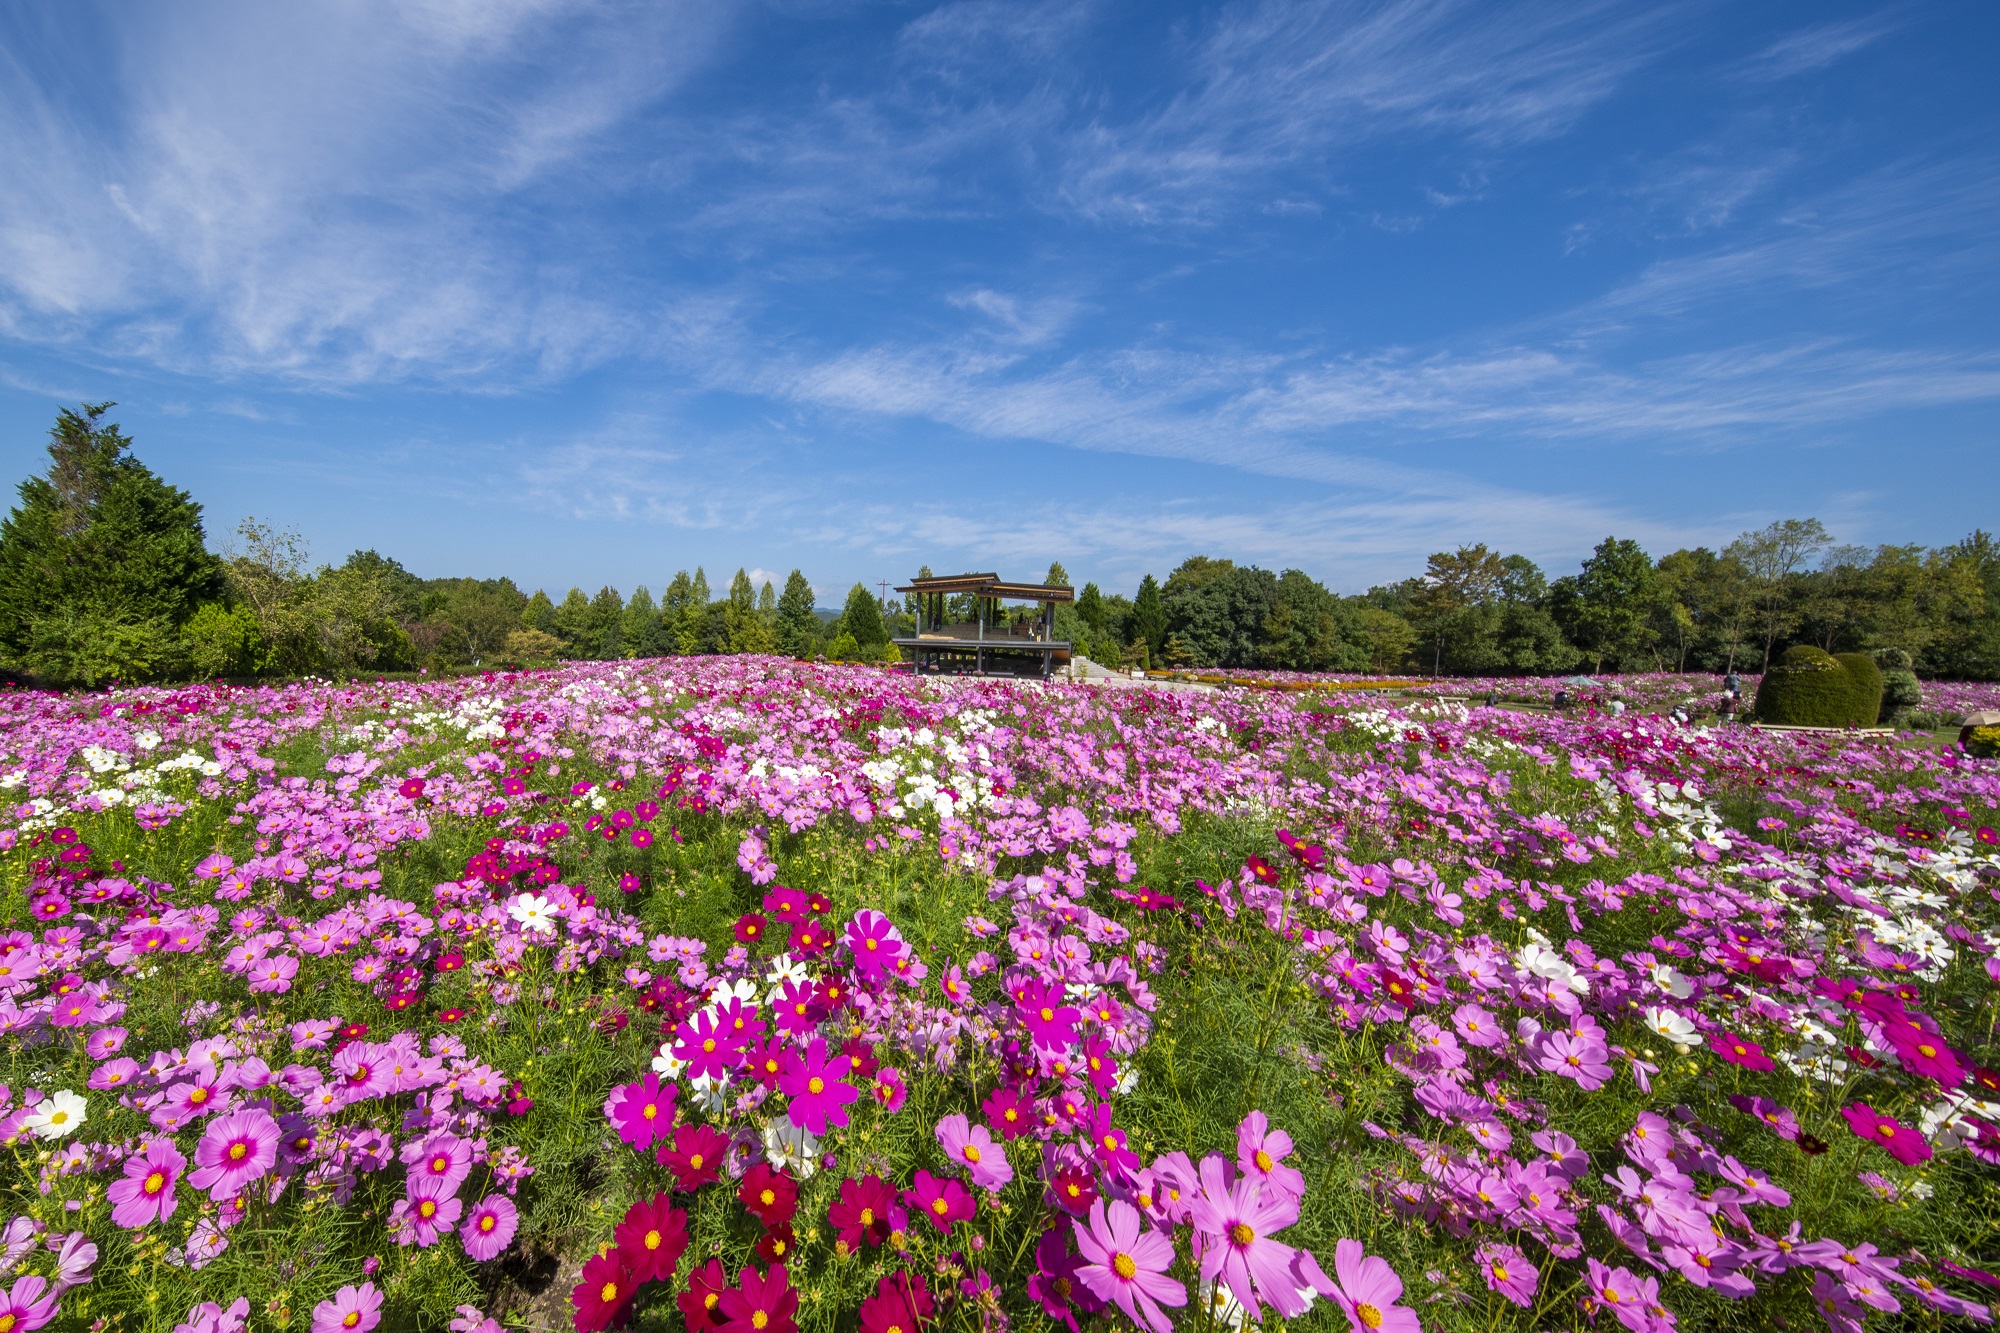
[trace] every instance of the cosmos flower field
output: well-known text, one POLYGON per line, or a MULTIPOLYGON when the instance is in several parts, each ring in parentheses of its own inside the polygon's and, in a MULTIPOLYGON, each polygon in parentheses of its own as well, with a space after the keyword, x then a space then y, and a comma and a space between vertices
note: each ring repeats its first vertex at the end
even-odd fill
POLYGON ((1952 1327, 1990 1321, 2000 1270, 2000 768, 1939 744, 1706 730, 1647 715, 1567 717, 1305 690, 1196 693, 938 680, 768 658, 616 663, 457 681, 0 696, 0 1192, 0 1333, 71 1330, 650 1328, 729 1333, 1086 1330, 1952 1327))

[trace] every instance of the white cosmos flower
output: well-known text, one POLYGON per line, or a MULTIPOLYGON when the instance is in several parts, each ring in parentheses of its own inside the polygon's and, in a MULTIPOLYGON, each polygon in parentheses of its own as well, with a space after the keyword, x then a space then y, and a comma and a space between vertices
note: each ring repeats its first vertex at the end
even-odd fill
POLYGON ((785 1115, 778 1115, 763 1132, 763 1142, 768 1160, 778 1169, 794 1171, 801 1180, 808 1178, 818 1171, 820 1144, 819 1140, 801 1127, 796 1125, 785 1115))
POLYGON ((88 1119, 87 1104, 83 1097, 71 1091, 62 1090, 54 1093, 40 1103, 21 1123, 21 1127, 43 1139, 60 1139, 76 1131, 88 1119))
POLYGON ((1656 1007, 1647 1007, 1643 1012, 1643 1022, 1648 1029, 1679 1047, 1685 1048, 1693 1042, 1696 1032, 1694 1024, 1686 1017, 1673 1010, 1656 1007))
POLYGON ((522 894, 509 905, 508 912, 510 917, 521 925, 525 931, 555 933, 556 907, 552 900, 539 894, 522 894))
POLYGON ((730 1080, 728 1076, 717 1078, 707 1075, 692 1078, 689 1084, 697 1104, 702 1109, 712 1115, 721 1115, 727 1109, 730 1080))
POLYGON ((665 1078, 677 1079, 682 1070, 686 1068, 687 1062, 677 1059, 672 1053, 673 1042, 669 1041, 662 1043, 656 1056, 651 1063, 651 1068, 665 1078))
POLYGON ((1674 968, 1664 964, 1658 964, 1651 968, 1651 978, 1659 989, 1677 999, 1687 999, 1692 993, 1691 981, 1674 968))

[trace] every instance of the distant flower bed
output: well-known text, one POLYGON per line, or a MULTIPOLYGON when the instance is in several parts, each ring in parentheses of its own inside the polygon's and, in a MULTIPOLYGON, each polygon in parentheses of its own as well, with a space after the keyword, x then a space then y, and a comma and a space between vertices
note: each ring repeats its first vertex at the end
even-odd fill
MULTIPOLYGON (((428 1326, 494 1333, 505 1323, 686 1327, 692 1333, 1118 1327, 1502 1328, 1857 1325, 1880 1315, 1987 1320, 2000 1280, 1987 1271, 1999 1150, 2000 769, 1950 748, 1902 750, 1623 717, 1388 706, 1367 691, 1425 682, 1319 677, 1309 690, 1105 691, 719 657, 591 666, 474 681, 0 697, 0 847, 11 927, 0 939, 1 1332, 153 1327, 186 1333, 428 1326)), ((1648 691, 1711 677, 1624 677, 1628 701, 1648 691)))

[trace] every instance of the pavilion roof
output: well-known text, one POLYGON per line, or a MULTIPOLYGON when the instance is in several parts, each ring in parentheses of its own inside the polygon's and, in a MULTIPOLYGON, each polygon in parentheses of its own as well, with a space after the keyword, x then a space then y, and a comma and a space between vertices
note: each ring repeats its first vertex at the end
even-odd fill
POLYGON ((997 573, 985 572, 912 579, 910 585, 897 587, 895 592, 909 594, 932 593, 967 594, 994 599, 1067 603, 1075 600, 1074 588, 1064 585, 1043 585, 1003 581, 997 573))

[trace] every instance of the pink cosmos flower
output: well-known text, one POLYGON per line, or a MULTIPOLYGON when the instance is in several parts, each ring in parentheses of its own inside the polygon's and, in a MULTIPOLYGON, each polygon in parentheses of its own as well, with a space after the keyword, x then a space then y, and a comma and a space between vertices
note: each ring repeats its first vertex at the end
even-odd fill
POLYGON ((1511 1245, 1490 1243, 1481 1245, 1475 1252, 1475 1258, 1489 1288, 1517 1306, 1527 1308, 1533 1305, 1539 1281, 1539 1272, 1521 1251, 1511 1245))
POLYGON ((368 1333, 381 1322, 382 1295, 370 1281, 357 1286, 349 1285, 341 1287, 332 1299, 318 1303, 314 1309, 311 1333, 368 1333))
POLYGON ((1097 1298, 1115 1304, 1135 1323, 1155 1333, 1171 1333, 1172 1323, 1161 1307, 1186 1305, 1186 1287, 1166 1275, 1175 1258, 1170 1238, 1144 1225, 1140 1212, 1121 1200, 1112 1200, 1108 1207, 1101 1199, 1091 1205, 1088 1220, 1071 1223, 1084 1262, 1074 1272, 1097 1298))
POLYGON ((478 1262, 489 1261, 505 1251, 515 1234, 518 1223, 518 1213, 514 1203, 504 1195, 494 1194, 483 1198, 466 1217, 460 1229, 460 1238, 468 1256, 478 1262))
POLYGON ((714 1011, 706 1011, 680 1023, 676 1031, 678 1040, 673 1051, 673 1056, 687 1065, 686 1073, 691 1078, 723 1079, 735 1069, 740 1060, 740 1045, 731 1042, 714 1011))
POLYGON ((1841 1113, 1856 1135, 1881 1147, 1899 1162, 1909 1166, 1929 1159, 1934 1155, 1931 1146, 1918 1131, 1903 1125, 1893 1117, 1876 1111, 1866 1103, 1856 1103, 1843 1109, 1841 1113))
POLYGON ((299 969, 299 961, 288 954, 276 954, 258 960, 249 970, 250 981, 249 990, 254 993, 282 993, 289 990, 299 969))
POLYGON ((1299 1220, 1298 1200, 1268 1187, 1263 1177, 1248 1175, 1232 1180, 1233 1173, 1221 1156, 1212 1154, 1201 1163, 1202 1192, 1191 1201, 1193 1226, 1200 1242, 1200 1276, 1211 1283, 1219 1276, 1245 1310, 1257 1312, 1267 1303, 1288 1319, 1303 1313, 1309 1304, 1299 1293, 1290 1271, 1296 1251, 1275 1239, 1275 1233, 1299 1220))
POLYGON ((412 1184, 420 1180, 436 1182, 448 1192, 455 1192, 470 1174, 473 1155, 472 1144, 447 1132, 442 1132, 405 1147, 403 1157, 408 1167, 408 1181, 412 1184))
POLYGON ((928 1171, 920 1168, 916 1173, 914 1187, 904 1192, 903 1199, 912 1210, 921 1213, 940 1231, 948 1234, 955 1223, 975 1217, 976 1209, 971 1196, 957 1179, 952 1177, 935 1177, 928 1171))
POLYGON ((93 1060, 103 1060, 121 1051, 128 1036, 126 1029, 115 1026, 107 1026, 94 1031, 85 1043, 85 1052, 93 1060))
POLYGON ((815 1037, 802 1055, 789 1049, 786 1054, 786 1066, 779 1076, 779 1088, 789 1099, 787 1112, 792 1122, 815 1136, 825 1135, 828 1124, 844 1126, 849 1122, 845 1107, 859 1099, 859 1091, 837 1075, 853 1066, 843 1054, 829 1058, 825 1039, 815 1037))
POLYGON ((1584 1091, 1593 1091, 1603 1086, 1613 1073, 1607 1061, 1608 1052, 1603 1044, 1590 1037, 1579 1037, 1565 1031, 1557 1031, 1546 1035, 1535 1062, 1543 1070, 1573 1079, 1584 1091))
POLYGON ((25 1276, 17 1279, 6 1293, 0 1296, 0 1325, 10 1333, 32 1333, 51 1322, 59 1312, 58 1299, 60 1293, 52 1288, 44 1278, 37 1276, 25 1276))
POLYGON ((844 941, 852 954, 856 971, 864 981, 872 982, 879 979, 901 955, 906 947, 895 927, 885 915, 873 909, 861 909, 847 925, 844 941))
POLYGON ((1018 992, 1017 1007, 1037 1049, 1064 1051, 1075 1043, 1075 1026, 1081 1015, 1077 1009, 1064 1003, 1062 987, 1038 980, 1030 980, 1018 992))
POLYGON ((1305 1181, 1301 1171, 1283 1164, 1283 1159, 1294 1151, 1294 1143, 1285 1131, 1271 1129, 1264 1112, 1253 1109, 1239 1125, 1237 1144, 1237 1165, 1246 1175, 1263 1180, 1267 1193, 1286 1195, 1294 1199, 1304 1199, 1305 1181))
POLYGON ((1359 1240, 1342 1239, 1335 1248, 1335 1279, 1321 1292, 1335 1300, 1346 1313, 1355 1333, 1375 1333, 1386 1328, 1391 1333, 1420 1333, 1421 1326, 1416 1313, 1396 1304, 1402 1293, 1402 1283, 1388 1263, 1379 1257, 1366 1256, 1364 1245, 1359 1240))
POLYGON ((646 1151, 672 1131, 678 1089, 672 1082, 662 1084, 659 1074, 649 1072, 638 1082, 615 1089, 608 1106, 611 1121, 623 1141, 636 1150, 646 1151))
POLYGON ((1074 1312, 1093 1313, 1104 1306, 1077 1277, 1083 1259, 1069 1249, 1068 1240, 1060 1228, 1052 1228, 1043 1232, 1036 1249, 1037 1270, 1028 1280, 1027 1293, 1049 1317, 1062 1323, 1074 1333, 1079 1333, 1074 1312))
POLYGON ((948 1158, 965 1166, 975 1187, 994 1193, 1002 1189, 1013 1179, 1014 1173, 1002 1145, 993 1142, 985 1126, 971 1126, 963 1114, 954 1114, 939 1121, 934 1131, 948 1158))
POLYGON ((1754 1072, 1772 1072, 1775 1067, 1760 1045, 1732 1033, 1720 1032, 1709 1035, 1707 1043, 1710 1049, 1726 1061, 1754 1072))
POLYGON ((463 1210, 463 1203, 445 1188, 441 1181, 420 1179, 409 1182, 408 1197, 392 1206, 389 1221, 396 1230, 398 1244, 414 1244, 419 1248, 427 1248, 457 1224, 463 1210))
POLYGON ((111 1090, 130 1086, 139 1072, 139 1067, 133 1059, 121 1057, 107 1061, 93 1070, 87 1081, 87 1086, 94 1090, 111 1090))
POLYGON ((170 1138, 160 1138, 151 1141, 126 1161, 124 1178, 111 1184, 106 1194, 113 1207, 112 1220, 121 1227, 133 1229, 171 1217, 177 1208, 176 1183, 188 1163, 170 1138))
POLYGON ((196 1189, 206 1189, 214 1200, 221 1203, 241 1193, 245 1187, 264 1176, 275 1164, 280 1131, 276 1121, 262 1108, 249 1107, 227 1113, 212 1122, 195 1150, 196 1169, 188 1178, 196 1189))

